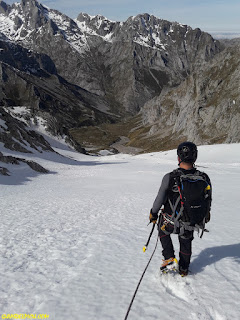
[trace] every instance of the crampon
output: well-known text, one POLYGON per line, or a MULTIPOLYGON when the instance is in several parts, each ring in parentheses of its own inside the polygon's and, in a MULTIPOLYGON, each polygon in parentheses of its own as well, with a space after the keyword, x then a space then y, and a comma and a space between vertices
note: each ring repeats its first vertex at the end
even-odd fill
POLYGON ((165 274, 169 272, 178 272, 178 262, 176 258, 168 258, 170 259, 163 260, 163 262, 160 268, 161 273, 165 274))

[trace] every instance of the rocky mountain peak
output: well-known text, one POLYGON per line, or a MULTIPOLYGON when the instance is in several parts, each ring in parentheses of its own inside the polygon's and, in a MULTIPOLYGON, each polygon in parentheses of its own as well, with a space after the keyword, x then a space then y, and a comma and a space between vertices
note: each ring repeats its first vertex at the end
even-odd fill
POLYGON ((76 20, 81 30, 91 34, 91 33, 95 33, 100 36, 105 37, 109 35, 108 39, 104 39, 107 40, 113 35, 117 28, 120 24, 120 22, 118 22, 112 21, 101 15, 91 16, 85 13, 80 13, 77 18, 76 20))
POLYGON ((37 7, 39 8, 43 7, 38 1, 34 0, 21 0, 21 4, 23 8, 29 7, 30 11, 33 8, 37 7))
POLYGON ((47 12, 48 12, 47 8, 41 5, 38 1, 34 0, 22 0, 21 3, 15 3, 11 6, 7 6, 6 10, 6 5, 2 0, 2 11, 0 11, 0 20, 1 24, 0 29, 10 40, 28 43, 25 40, 31 41, 31 35, 36 34, 41 27, 48 25, 48 28, 56 29, 56 26, 49 22, 47 12), (3 11, 5 7, 5 14, 3 11))
POLYGON ((37 29, 39 28, 48 22, 48 20, 46 16, 46 13, 47 9, 43 7, 40 3, 35 0, 22 0, 21 5, 22 12, 25 18, 25 24, 30 25, 31 29, 37 29))

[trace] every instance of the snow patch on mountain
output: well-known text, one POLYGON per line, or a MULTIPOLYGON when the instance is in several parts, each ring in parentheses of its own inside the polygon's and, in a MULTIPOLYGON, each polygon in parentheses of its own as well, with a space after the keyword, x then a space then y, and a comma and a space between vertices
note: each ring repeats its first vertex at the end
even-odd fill
POLYGON ((112 42, 112 38, 114 34, 113 30, 116 25, 119 25, 119 22, 116 22, 108 19, 100 15, 92 16, 89 15, 85 13, 81 13, 75 21, 81 31, 85 34, 86 38, 90 36, 97 36, 107 42, 112 42))
POLYGON ((15 34, 14 28, 14 24, 13 20, 9 17, 2 14, 0 14, 0 32, 2 33, 9 38, 11 38, 13 34, 15 34))
POLYGON ((55 10, 48 10, 48 18, 54 22, 57 26, 60 31, 64 34, 65 38, 70 44, 74 49, 81 53, 89 49, 86 36, 78 26, 75 21, 55 10))
POLYGON ((19 41, 24 42, 24 40, 28 39, 33 32, 34 30, 30 28, 30 27, 29 23, 27 23, 20 3, 15 3, 12 7, 8 6, 10 11, 8 15, 3 14, 0 14, 0 32, 2 32, 9 40, 14 41, 19 41))
MULTIPOLYGON (((22 122, 26 125, 26 131, 30 131, 32 130, 43 136, 45 140, 49 142, 51 146, 55 147, 60 143, 66 146, 66 148, 73 150, 73 149, 66 141, 67 136, 65 135, 59 136, 61 135, 55 136, 53 135, 49 132, 47 124, 47 120, 40 116, 34 116, 33 118, 31 110, 26 106, 13 106, 15 107, 8 108, 4 108, 5 111, 9 113, 12 117, 22 122)), ((0 119, 1 120, 0 125, 4 124, 3 120, 0 119)), ((30 151, 35 151, 30 147, 29 152, 30 151)), ((5 128, 7 129, 6 125, 5 128)))
POLYGON ((167 50, 167 44, 163 44, 158 34, 154 33, 150 34, 152 35, 144 36, 140 34, 135 37, 133 41, 143 46, 151 48, 158 50, 167 50))

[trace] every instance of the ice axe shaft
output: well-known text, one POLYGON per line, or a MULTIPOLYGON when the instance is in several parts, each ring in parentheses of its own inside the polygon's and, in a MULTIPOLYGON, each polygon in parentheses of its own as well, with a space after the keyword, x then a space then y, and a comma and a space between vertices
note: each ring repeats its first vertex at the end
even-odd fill
POLYGON ((147 242, 143 248, 143 252, 145 252, 147 249, 149 243, 154 230, 156 223, 153 223, 152 230, 151 231, 148 239, 147 242))

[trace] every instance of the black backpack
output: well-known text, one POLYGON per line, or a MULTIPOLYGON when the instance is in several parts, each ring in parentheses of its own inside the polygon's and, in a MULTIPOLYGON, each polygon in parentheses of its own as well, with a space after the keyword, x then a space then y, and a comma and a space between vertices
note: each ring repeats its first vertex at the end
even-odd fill
POLYGON ((179 170, 175 170, 173 173, 174 185, 176 189, 177 187, 178 196, 174 204, 169 199, 169 203, 172 211, 172 217, 174 224, 174 232, 176 232, 177 228, 180 228, 180 235, 184 233, 184 230, 197 230, 202 229, 204 232, 205 224, 205 219, 208 214, 210 209, 211 199, 211 189, 210 182, 208 182, 207 175, 197 170, 193 173, 185 173, 179 170))

